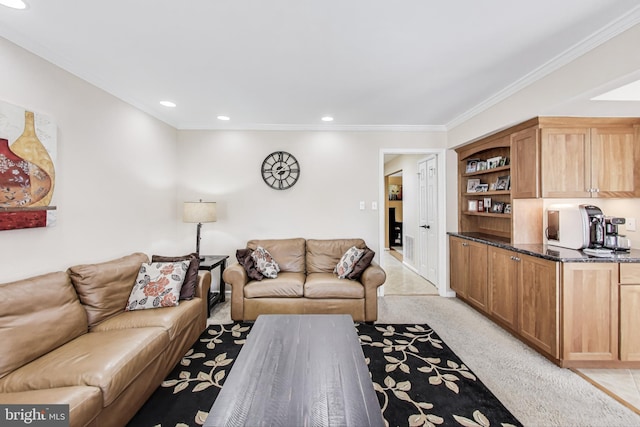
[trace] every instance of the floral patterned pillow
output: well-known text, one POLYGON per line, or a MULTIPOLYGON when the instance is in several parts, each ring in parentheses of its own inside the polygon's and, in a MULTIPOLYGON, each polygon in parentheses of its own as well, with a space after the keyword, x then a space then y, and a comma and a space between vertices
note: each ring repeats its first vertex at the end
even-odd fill
POLYGON ((334 273, 338 274, 338 278, 342 279, 346 278, 353 270, 355 266, 358 261, 363 255, 365 251, 364 249, 359 249, 353 246, 347 250, 338 263, 334 270, 334 273))
POLYGON ((258 246, 251 255, 257 269, 261 274, 268 278, 276 278, 278 273, 280 269, 277 263, 268 251, 262 247, 258 246))
POLYGON ((177 306, 179 302, 180 291, 190 264, 189 260, 175 262, 161 262, 143 263, 140 268, 136 281, 129 297, 125 311, 129 311, 156 308, 177 306))

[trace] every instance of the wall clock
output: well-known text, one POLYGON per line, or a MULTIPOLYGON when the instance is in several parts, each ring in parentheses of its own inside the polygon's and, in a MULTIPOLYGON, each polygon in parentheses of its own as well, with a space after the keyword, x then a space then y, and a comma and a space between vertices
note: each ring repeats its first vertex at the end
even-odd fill
POLYGON ((300 173, 300 167, 298 162, 294 156, 289 153, 282 151, 276 151, 267 156, 262 163, 261 171, 264 182, 269 186, 278 190, 284 190, 293 186, 298 180, 300 173))

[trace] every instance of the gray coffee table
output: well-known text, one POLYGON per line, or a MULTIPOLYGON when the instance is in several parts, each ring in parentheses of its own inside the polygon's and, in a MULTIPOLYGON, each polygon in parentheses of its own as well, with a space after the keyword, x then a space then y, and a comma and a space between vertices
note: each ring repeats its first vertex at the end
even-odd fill
POLYGON ((349 315, 260 315, 254 324, 205 422, 205 426, 384 426, 381 411, 352 319, 349 315))

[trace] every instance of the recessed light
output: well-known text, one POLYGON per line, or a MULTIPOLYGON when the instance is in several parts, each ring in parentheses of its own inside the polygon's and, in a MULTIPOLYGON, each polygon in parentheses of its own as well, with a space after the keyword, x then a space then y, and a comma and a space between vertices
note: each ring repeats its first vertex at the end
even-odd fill
POLYGON ((628 84, 595 97, 590 99, 597 101, 640 101, 640 80, 636 81, 628 84))
POLYGON ((21 0, 0 0, 0 5, 2 5, 15 9, 25 9, 27 6, 25 2, 21 0))
POLYGON ((218 120, 226 121, 230 120, 230 117, 222 115, 220 115, 218 116, 217 117, 218 120))
POLYGON ((176 104, 174 102, 168 101, 160 101, 160 104, 166 107, 168 107, 172 108, 176 107, 176 104))
POLYGON ((334 120, 334 118, 330 116, 323 116, 321 120, 326 122, 330 122, 334 120))

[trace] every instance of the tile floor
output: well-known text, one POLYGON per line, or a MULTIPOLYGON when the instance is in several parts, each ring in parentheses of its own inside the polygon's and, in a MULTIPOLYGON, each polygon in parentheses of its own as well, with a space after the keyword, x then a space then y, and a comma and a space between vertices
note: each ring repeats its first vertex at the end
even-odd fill
MULTIPOLYGON (((387 279, 384 286, 384 295, 438 295, 438 290, 434 285, 407 267, 399 260, 397 251, 384 251, 380 261, 381 265, 387 274, 387 279)), ((402 258, 400 253, 399 259, 402 258)))
POLYGON ((640 415, 640 369, 576 369, 574 371, 605 392, 631 409, 640 415))

